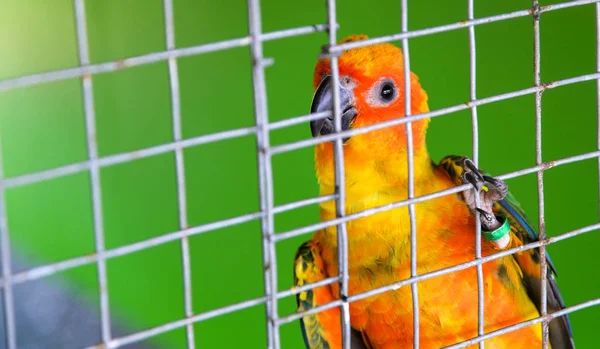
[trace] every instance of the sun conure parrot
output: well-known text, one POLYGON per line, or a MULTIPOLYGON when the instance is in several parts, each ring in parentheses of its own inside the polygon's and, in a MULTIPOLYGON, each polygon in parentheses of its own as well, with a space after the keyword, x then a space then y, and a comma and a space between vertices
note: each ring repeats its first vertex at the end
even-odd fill
MULTIPOLYGON (((482 231, 489 233, 482 240, 482 255, 486 256, 537 240, 536 231, 503 182, 482 172, 466 157, 448 156, 435 165, 426 148, 426 132, 430 119, 412 121, 414 156, 414 187, 416 197, 468 183, 474 184, 471 189, 455 195, 448 195, 416 204, 417 258, 418 273, 422 274, 463 263, 475 259, 475 211, 481 212, 482 231), (480 205, 476 207, 475 190, 480 194, 480 205)), ((404 72, 402 51, 393 44, 384 43, 345 51, 339 58, 340 94, 343 129, 359 128, 404 116, 404 72)), ((408 198, 407 142, 404 124, 355 135, 343 141, 346 191, 345 213, 350 214, 408 198)), ((350 296, 410 278, 410 233, 408 208, 405 206, 350 221, 347 225, 350 296)), ((478 288, 476 268, 472 267, 419 282, 420 347, 424 349, 447 346, 478 336, 478 288)), ((540 251, 531 249, 483 264, 484 300, 485 333, 537 317, 540 313, 540 251)), ((353 348, 413 348, 413 315, 411 289, 407 286, 353 302, 349 305, 353 348)), ((295 285, 300 286, 338 275, 336 226, 316 231, 311 240, 301 245, 296 254, 294 268, 295 285)), ((301 328, 307 348, 341 348, 340 311, 337 307, 301 318, 301 328)), ((542 328, 540 323, 485 340, 486 349, 542 348, 542 328)), ((321 196, 335 193, 333 142, 325 142, 315 146, 315 166, 321 196)), ((318 60, 314 76, 315 91, 310 112, 331 110, 332 93, 329 58, 318 60)), ((333 283, 296 295, 300 312, 339 298, 339 284, 333 283)), ((553 349, 575 348, 567 315, 550 321, 550 344, 553 349)), ((415 74, 411 73, 411 115, 428 112, 427 95, 415 74)), ((549 313, 565 307, 554 278, 554 269, 549 262, 547 302, 549 313)), ((332 117, 310 122, 313 137, 335 133, 332 117)), ((321 221, 336 219, 335 201, 320 204, 321 221)), ((367 39, 365 35, 352 35, 341 42, 367 39)))

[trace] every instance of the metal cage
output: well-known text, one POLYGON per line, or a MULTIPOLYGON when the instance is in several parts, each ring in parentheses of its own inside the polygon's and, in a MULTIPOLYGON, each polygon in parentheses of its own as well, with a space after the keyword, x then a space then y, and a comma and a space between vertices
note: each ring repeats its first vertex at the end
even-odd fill
MULTIPOLYGON (((349 303, 410 284, 413 297, 415 348, 419 347, 419 322, 417 282, 455 271, 473 267, 477 269, 479 294, 478 329, 479 336, 448 347, 460 348, 477 343, 483 348, 483 340, 538 323, 543 323, 543 349, 548 347, 548 322, 553 318, 600 303, 599 297, 551 314, 546 311, 546 283, 542 282, 542 309, 540 317, 488 333, 484 333, 482 264, 514 253, 539 247, 542 255, 542 280, 547 279, 545 247, 549 244, 599 229, 600 223, 587 226, 547 239, 544 227, 544 204, 543 175, 547 168, 598 157, 600 169, 600 150, 549 162, 542 161, 541 116, 541 97, 544 90, 595 79, 600 92, 600 53, 597 54, 597 72, 542 84, 540 74, 540 54, 539 25, 541 13, 594 3, 600 29, 600 0, 575 0, 549 6, 541 6, 534 0, 530 8, 484 18, 473 18, 473 0, 468 0, 468 20, 409 32, 407 0, 401 0, 401 33, 337 45, 336 0, 328 0, 328 24, 302 27, 267 33, 262 32, 259 0, 248 0, 250 36, 184 48, 175 48, 173 0, 164 0, 166 50, 106 63, 90 64, 84 0, 74 0, 80 66, 0 81, 0 92, 17 88, 81 77, 87 136, 88 160, 43 171, 5 178, 0 167, 0 237, 2 261, 1 287, 8 349, 16 349, 16 337, 13 286, 87 264, 96 264, 99 284, 102 345, 107 348, 117 348, 179 328, 187 328, 188 348, 194 348, 193 323, 261 304, 266 304, 268 348, 280 348, 279 327, 309 314, 340 306, 344 348, 350 348, 349 303), (486 257, 481 257, 481 236, 477 234, 477 259, 442 270, 418 275, 416 261, 416 229, 414 204, 446 195, 454 194, 472 188, 465 185, 419 197, 414 193, 412 134, 411 126, 406 128, 408 142, 409 196, 406 200, 352 214, 345 214, 343 204, 345 196, 342 138, 388 127, 469 109, 472 117, 473 161, 478 162, 478 136, 477 107, 485 104, 531 94, 535 94, 536 146, 536 166, 497 176, 503 180, 537 172, 540 238, 538 242, 511 249, 486 257), (383 42, 401 41, 406 68, 410 65, 409 39, 454 30, 468 27, 470 50, 470 100, 465 103, 416 115, 410 116, 410 69, 405 69, 405 110, 407 117, 356 129, 341 131, 339 92, 334 88, 334 115, 336 134, 275 146, 269 144, 269 131, 331 116, 328 112, 305 115, 269 124, 267 113, 266 86, 264 69, 274 62, 263 56, 263 42, 318 32, 328 31, 329 43, 323 55, 331 58, 333 86, 339 81, 337 57, 345 50, 383 42), (94 254, 81 256, 15 273, 11 269, 11 255, 4 190, 85 171, 90 173, 96 249, 94 254), (100 158, 97 151, 92 75, 151 63, 168 60, 174 142, 100 158), (180 230, 121 247, 106 249, 104 243, 99 172, 101 168, 169 152, 175 152, 177 180, 180 230), (250 45, 251 51, 255 109, 255 126, 182 139, 177 58, 250 45), (106 260, 173 241, 180 241, 183 272, 185 318, 121 337, 111 336, 106 267, 106 260), (257 141, 260 200, 260 211, 232 218, 187 228, 183 149, 194 146, 255 133, 257 141), (190 275, 190 257, 188 237, 258 219, 261 221, 265 291, 264 296, 198 314, 193 314, 190 275), (408 206, 411 224, 411 278, 361 294, 348 295, 347 243, 345 225, 348 221, 386 210, 408 206), (476 80, 475 27, 481 24, 518 18, 531 17, 533 21, 534 53, 534 85, 528 88, 481 99, 476 98, 476 80), (271 156, 329 141, 335 141, 335 168, 337 193, 331 195, 312 198, 274 207, 271 156), (282 291, 277 290, 275 243, 330 226, 337 226, 338 236, 340 274, 317 283, 282 291), (274 214, 330 200, 336 200, 338 218, 274 234, 274 214), (277 308, 279 299, 293 296, 301 291, 335 283, 340 285, 340 299, 305 312, 280 317, 277 308)), ((600 51, 600 38, 596 48, 600 51)))

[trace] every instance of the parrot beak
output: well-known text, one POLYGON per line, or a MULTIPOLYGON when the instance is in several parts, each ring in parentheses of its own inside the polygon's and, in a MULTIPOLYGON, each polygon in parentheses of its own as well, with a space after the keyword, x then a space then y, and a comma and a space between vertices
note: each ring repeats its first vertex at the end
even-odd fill
MULTIPOLYGON (((333 105, 332 80, 330 75, 326 75, 317 88, 312 100, 311 113, 315 113, 333 110, 333 105)), ((350 128, 350 124, 357 114, 353 92, 349 89, 339 84, 340 98, 340 102, 342 130, 346 130, 350 128)), ((317 120, 310 121, 311 132, 313 137, 330 134, 335 132, 333 115, 326 118, 317 120)), ((350 138, 344 138, 344 142, 350 138)))

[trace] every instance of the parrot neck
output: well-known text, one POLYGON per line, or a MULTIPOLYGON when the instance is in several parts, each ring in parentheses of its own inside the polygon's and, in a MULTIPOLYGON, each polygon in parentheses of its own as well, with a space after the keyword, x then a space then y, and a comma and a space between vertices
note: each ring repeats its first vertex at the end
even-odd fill
MULTIPOLYGON (((410 239, 411 225, 408 206, 402 206, 354 219, 346 223, 346 227, 351 265, 371 267, 379 262, 390 258, 390 251, 394 252, 392 264, 405 265, 410 262, 410 239)), ((355 164, 349 162, 345 164, 346 174, 346 192, 345 215, 351 215, 366 210, 399 202, 408 199, 407 152, 401 152, 390 157, 384 162, 374 161, 370 164, 366 163, 355 164)), ((419 256, 426 258, 428 254, 438 242, 429 241, 429 236, 423 233, 423 226, 430 228, 431 223, 441 226, 449 222, 444 221, 433 223, 438 215, 453 214, 462 217, 470 217, 466 206, 457 204, 459 198, 455 195, 449 195, 415 204, 417 223, 420 227, 419 256), (460 208, 461 213, 452 213, 448 211, 456 210, 456 206, 460 208)), ((415 147, 414 162, 414 195, 418 197, 450 188, 456 186, 446 174, 433 163, 425 147, 415 147)), ((337 225, 316 231, 314 239, 320 242, 325 260, 336 265, 337 245, 337 225)), ((336 219, 336 202, 332 200, 320 204, 321 221, 336 219)), ((334 186, 321 184, 321 195, 334 194, 334 186)))
MULTIPOLYGON (((379 158, 362 160, 351 158, 345 160, 346 215, 352 213, 406 199, 408 198, 408 176, 407 151, 397 151, 383 159, 379 158)), ((424 184, 433 182, 437 170, 433 163, 425 146, 415 147, 413 162, 415 195, 422 195, 424 184)), ((320 195, 329 195, 335 193, 335 183, 333 173, 326 180, 320 179, 320 195)), ((321 210, 335 215, 335 201, 330 201, 321 204, 321 210)))

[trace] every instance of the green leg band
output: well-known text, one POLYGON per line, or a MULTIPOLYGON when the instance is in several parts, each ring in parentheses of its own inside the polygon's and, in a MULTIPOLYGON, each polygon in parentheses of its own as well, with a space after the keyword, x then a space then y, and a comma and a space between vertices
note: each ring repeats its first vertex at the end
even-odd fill
POLYGON ((495 215, 497 219, 501 224, 497 229, 490 231, 481 230, 485 239, 491 242, 498 240, 507 235, 510 231, 510 225, 508 219, 505 217, 501 215, 495 215))

